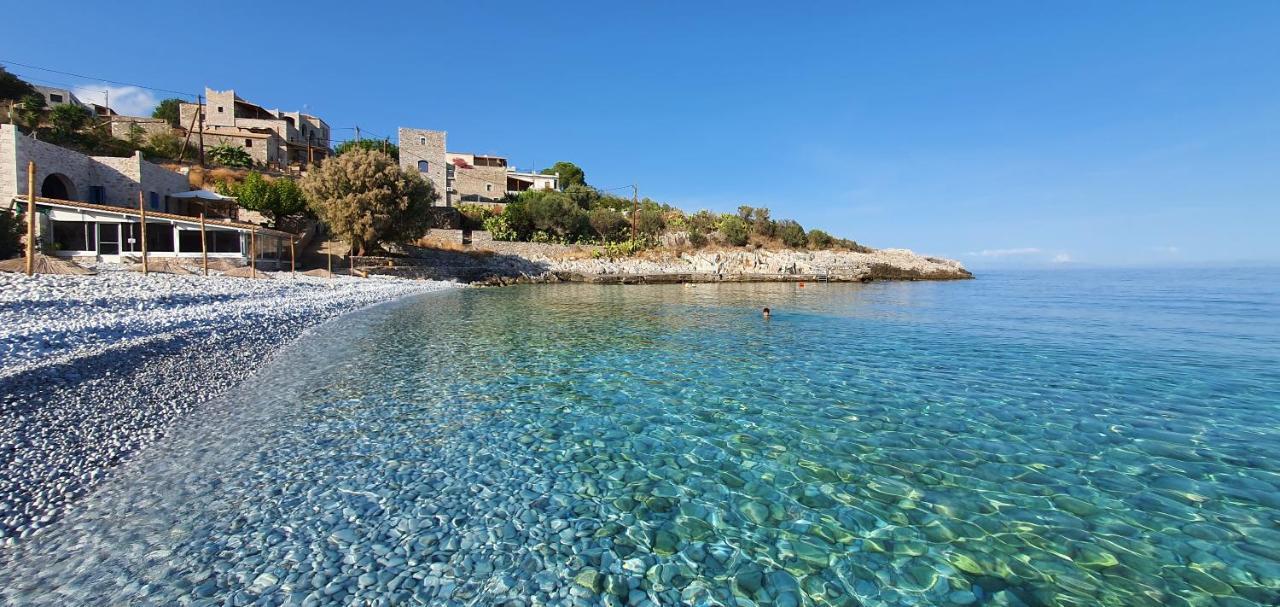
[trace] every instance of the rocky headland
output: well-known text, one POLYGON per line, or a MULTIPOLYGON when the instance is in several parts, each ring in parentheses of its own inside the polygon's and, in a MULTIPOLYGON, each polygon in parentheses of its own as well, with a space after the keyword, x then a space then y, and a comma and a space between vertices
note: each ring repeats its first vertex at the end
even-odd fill
POLYGON ((469 250, 409 247, 406 257, 385 259, 378 263, 376 271, 494 285, 520 283, 575 282, 618 284, 701 282, 783 282, 808 281, 863 282, 879 280, 951 280, 973 278, 972 274, 958 261, 920 255, 905 249, 884 249, 867 252, 839 251, 811 251, 726 248, 691 250, 656 250, 625 257, 610 257, 600 247, 577 247, 532 243, 492 242, 469 250))

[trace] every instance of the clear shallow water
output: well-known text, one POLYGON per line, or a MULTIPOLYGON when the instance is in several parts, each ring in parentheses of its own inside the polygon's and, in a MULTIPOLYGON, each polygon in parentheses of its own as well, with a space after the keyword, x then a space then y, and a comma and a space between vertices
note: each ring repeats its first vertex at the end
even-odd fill
POLYGON ((1205 271, 1008 273, 966 282, 853 285, 548 286, 466 291, 430 296, 352 316, 274 362, 266 380, 240 390, 130 466, 65 521, 0 557, 0 600, 22 604, 344 604, 1051 605, 1266 605, 1280 598, 1280 271, 1205 271), (757 312, 765 304, 778 314, 766 323, 757 312))

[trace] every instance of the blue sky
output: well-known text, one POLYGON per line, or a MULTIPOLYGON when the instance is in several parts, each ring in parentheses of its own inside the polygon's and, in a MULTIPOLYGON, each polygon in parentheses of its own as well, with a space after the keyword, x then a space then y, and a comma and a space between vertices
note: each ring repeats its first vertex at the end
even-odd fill
MULTIPOLYGON (((356 13, 345 3, 311 2, 294 9, 258 3, 132 3, 129 11, 103 2, 60 3, 56 41, 46 27, 11 27, 50 21, 37 2, 8 7, 0 57, 13 72, 52 83, 95 85, 89 80, 16 66, 14 62, 165 89, 235 88, 242 96, 269 107, 304 108, 327 119, 341 140, 357 125, 367 134, 393 136, 398 125, 448 130, 450 150, 502 154, 524 169, 569 159, 584 167, 590 183, 605 188, 637 183, 642 194, 686 208, 728 211, 747 203, 865 243, 960 258, 972 266, 1082 264, 1122 265, 1280 260, 1280 2, 1095 2, 1074 2, 688 3, 573 3, 436 2, 374 3, 356 13)), ((148 92, 116 90, 118 103, 145 107, 148 92)))

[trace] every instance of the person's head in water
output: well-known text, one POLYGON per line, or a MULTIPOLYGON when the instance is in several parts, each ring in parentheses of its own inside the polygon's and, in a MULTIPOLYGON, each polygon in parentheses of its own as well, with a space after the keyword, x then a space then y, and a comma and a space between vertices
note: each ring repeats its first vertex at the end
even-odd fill
POLYGON ((766 307, 764 307, 762 311, 762 316, 766 319, 771 317, 771 313, 770 308, 766 307))

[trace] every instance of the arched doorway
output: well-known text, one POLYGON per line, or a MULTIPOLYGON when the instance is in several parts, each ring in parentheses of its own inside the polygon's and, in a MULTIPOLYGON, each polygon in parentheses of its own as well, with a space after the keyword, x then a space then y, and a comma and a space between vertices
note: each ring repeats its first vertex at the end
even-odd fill
POLYGON ((40 195, 45 198, 65 200, 75 200, 76 191, 74 185, 69 178, 64 175, 58 173, 54 173, 47 176, 42 183, 40 191, 40 195))

